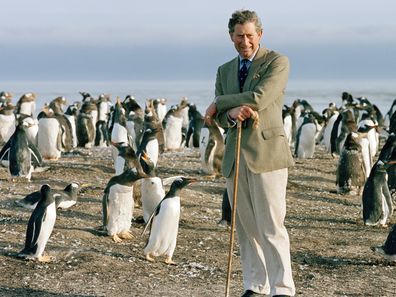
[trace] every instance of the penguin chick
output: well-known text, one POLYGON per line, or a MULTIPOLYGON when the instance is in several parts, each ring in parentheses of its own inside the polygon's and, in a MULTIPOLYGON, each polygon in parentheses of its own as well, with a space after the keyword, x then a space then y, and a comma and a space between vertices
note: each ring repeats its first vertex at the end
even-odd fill
POLYGON ((43 253, 49 238, 53 230, 56 219, 56 210, 55 195, 52 194, 50 186, 46 184, 41 187, 40 192, 41 197, 29 220, 26 233, 25 248, 16 256, 29 260, 37 260, 41 262, 47 262, 51 261, 51 257, 47 256, 43 256, 43 253))
POLYGON ((173 254, 176 246, 180 213, 180 190, 191 183, 196 181, 196 179, 183 177, 181 177, 174 180, 168 192, 158 205, 150 217, 146 226, 142 234, 144 234, 147 228, 151 225, 150 235, 146 246, 144 249, 144 253, 147 260, 154 263, 154 257, 165 255, 165 263, 170 264, 175 264, 172 259, 173 254))

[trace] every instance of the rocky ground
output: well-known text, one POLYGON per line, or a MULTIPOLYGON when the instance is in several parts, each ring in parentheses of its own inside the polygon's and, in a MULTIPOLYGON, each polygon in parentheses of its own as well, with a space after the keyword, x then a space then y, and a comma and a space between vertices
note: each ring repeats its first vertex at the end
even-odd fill
MULTIPOLYGON (((63 157, 57 161, 46 162, 50 169, 41 173, 34 173, 31 182, 9 182, 7 169, 0 168, 0 296, 198 296, 224 296, 228 257, 229 229, 217 224, 221 216, 221 200, 225 179, 205 179, 200 170, 199 153, 197 149, 186 149, 181 152, 167 152, 160 156, 158 171, 160 178, 181 175, 199 178, 199 182, 191 185, 182 192, 182 210, 177 247, 173 258, 177 265, 167 265, 159 259, 154 263, 147 262, 143 255, 143 249, 148 235, 140 236, 143 226, 133 222, 131 230, 135 236, 134 240, 115 243, 96 229, 101 223, 101 201, 104 187, 113 173, 110 148, 95 148, 91 150, 79 149, 79 154, 63 157), (78 182, 81 186, 78 204, 68 210, 59 210, 54 230, 45 251, 55 258, 51 263, 42 263, 20 260, 14 256, 23 248, 27 224, 31 211, 16 206, 14 201, 38 189, 44 182, 55 188, 62 188, 71 182, 78 182)), ((298 296, 396 296, 396 265, 383 260, 370 250, 370 246, 381 245, 389 232, 388 228, 363 226, 360 216, 360 196, 335 194, 335 173, 337 161, 319 147, 313 159, 296 160, 296 165, 290 170, 287 196, 288 208, 286 223, 291 240, 292 265, 298 296)), ((243 291, 241 269, 236 245, 231 284, 231 296, 240 296, 243 291)), ((136 206, 134 216, 142 215, 141 208, 136 206)), ((394 216, 391 223, 396 223, 394 216)))

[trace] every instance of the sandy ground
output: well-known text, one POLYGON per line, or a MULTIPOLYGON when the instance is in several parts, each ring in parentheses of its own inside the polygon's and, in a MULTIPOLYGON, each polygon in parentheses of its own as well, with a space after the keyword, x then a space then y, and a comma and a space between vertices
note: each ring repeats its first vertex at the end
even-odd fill
MULTIPOLYGON (((58 161, 46 162, 50 169, 41 173, 34 173, 31 182, 9 183, 7 169, 0 168, 0 296, 210 296, 224 296, 228 254, 229 230, 217 224, 221 216, 221 202, 225 179, 205 179, 201 173, 198 149, 186 149, 181 152, 167 152, 160 156, 158 167, 158 176, 165 177, 180 175, 199 178, 200 182, 191 185, 182 191, 182 209, 177 247, 173 258, 177 265, 166 265, 160 258, 154 263, 147 262, 143 255, 143 249, 148 236, 139 236, 144 227, 134 222, 131 229, 135 236, 133 240, 117 244, 96 230, 101 223, 101 201, 104 187, 114 172, 109 148, 95 148, 90 150, 79 149, 75 156, 64 156, 58 161), (31 211, 15 206, 14 201, 38 189, 44 182, 55 188, 62 188, 72 181, 81 183, 78 204, 68 210, 59 210, 54 230, 45 251, 56 259, 51 263, 42 263, 20 260, 14 256, 23 248, 27 224, 31 211)), ((396 265, 386 262, 370 250, 371 246, 382 245, 390 229, 364 226, 360 217, 360 197, 335 194, 335 173, 337 161, 318 147, 313 159, 296 160, 296 164, 289 172, 286 225, 291 239, 292 266, 298 296, 396 296, 396 265)), ((231 284, 231 296, 240 296, 243 292, 240 262, 236 245, 231 284)), ((134 215, 138 218, 142 213, 141 208, 136 205, 134 215)), ((392 223, 396 222, 393 216, 392 223)))

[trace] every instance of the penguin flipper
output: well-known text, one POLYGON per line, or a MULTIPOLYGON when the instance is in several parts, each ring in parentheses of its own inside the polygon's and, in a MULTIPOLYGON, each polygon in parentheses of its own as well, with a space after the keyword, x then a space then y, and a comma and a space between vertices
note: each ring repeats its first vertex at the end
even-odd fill
POLYGON ((216 141, 212 139, 209 139, 205 152, 205 160, 208 160, 213 149, 216 145, 216 141))
POLYGON ((156 215, 158 215, 159 212, 161 207, 161 203, 165 200, 163 199, 162 199, 154 210, 150 216, 142 233, 141 232, 141 236, 143 236, 150 225, 151 228, 151 224, 153 219, 156 215))
POLYGON ((4 158, 8 158, 8 154, 10 149, 10 143, 11 137, 7 142, 2 148, 0 152, 0 161, 4 159, 4 158))
POLYGON ((103 195, 102 202, 102 224, 104 229, 105 229, 108 222, 108 193, 106 193, 103 195))
POLYGON ((37 148, 33 143, 29 141, 28 146, 32 156, 32 162, 34 167, 41 167, 42 165, 42 158, 41 154, 37 148))

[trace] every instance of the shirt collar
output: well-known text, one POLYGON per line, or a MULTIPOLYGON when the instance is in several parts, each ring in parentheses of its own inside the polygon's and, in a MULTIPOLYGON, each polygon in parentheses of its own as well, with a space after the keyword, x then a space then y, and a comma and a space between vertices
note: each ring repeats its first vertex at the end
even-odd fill
MULTIPOLYGON (((254 52, 252 56, 247 59, 248 60, 247 65, 247 67, 249 67, 253 61, 253 60, 255 57, 260 47, 259 46, 255 52, 254 52)), ((244 58, 239 55, 239 66, 242 67, 242 60, 246 59, 244 58)))

